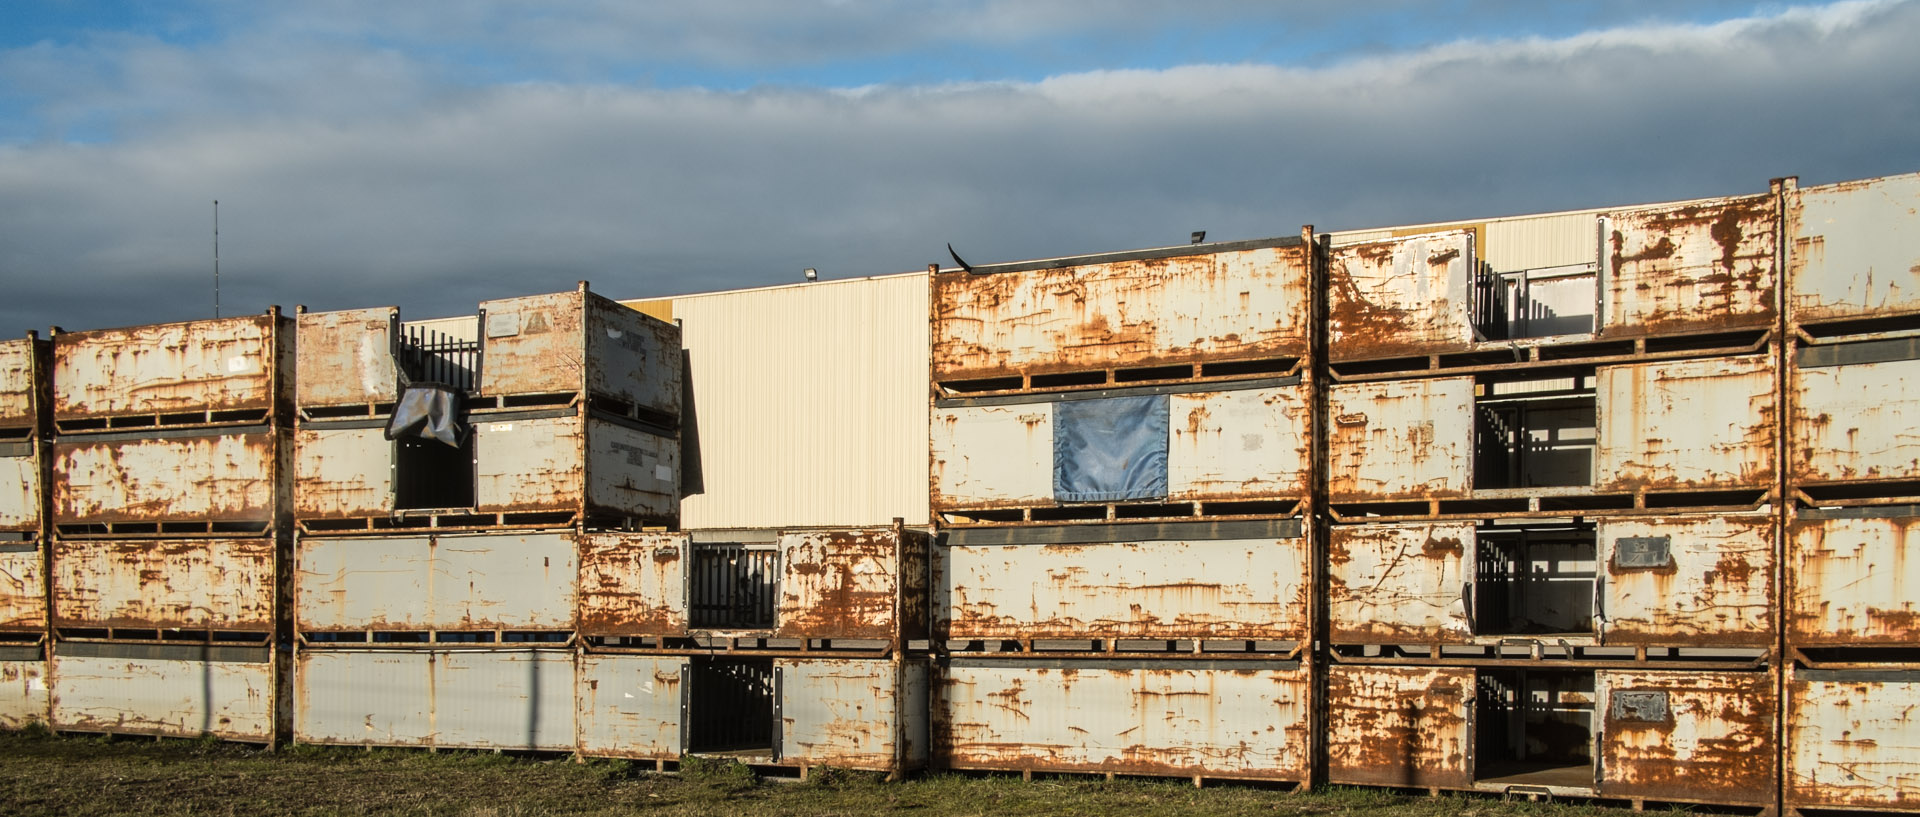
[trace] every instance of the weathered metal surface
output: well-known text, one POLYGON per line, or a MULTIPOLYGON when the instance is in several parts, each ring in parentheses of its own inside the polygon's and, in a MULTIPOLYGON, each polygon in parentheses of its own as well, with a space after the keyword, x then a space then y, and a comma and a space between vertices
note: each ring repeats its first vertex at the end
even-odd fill
POLYGON ((973 379, 1061 372, 1195 363, 1210 360, 1304 356, 1308 342, 1306 248, 1296 245, 975 275, 957 271, 932 276, 933 323, 932 362, 935 380, 973 379))
POLYGON ((43 554, 39 547, 0 550, 0 630, 13 631, 30 631, 43 629, 47 624, 48 609, 43 554))
POLYGON ((395 508, 394 443, 385 438, 384 428, 315 428, 301 427, 294 432, 294 477, 293 496, 295 517, 304 519, 384 517, 395 508))
POLYGON ((1464 496, 1472 487, 1474 381, 1470 376, 1332 385, 1329 389, 1329 485, 1333 501, 1365 501, 1401 498, 1443 498, 1464 496))
POLYGON ((681 744, 683 695, 681 672, 684 656, 604 655, 585 653, 579 657, 576 695, 577 751, 584 756, 666 760, 677 760, 684 750, 681 744))
POLYGON ((298 567, 295 576, 295 626, 306 632, 381 630, 571 630, 574 624, 578 573, 574 540, 562 533, 493 533, 487 534, 328 539, 303 536, 297 545, 298 567))
POLYGON ((41 499, 42 481, 40 467, 41 460, 29 451, 24 456, 0 456, 0 530, 36 533, 41 529, 42 519, 41 499))
POLYGON ((678 416, 681 408, 681 369, 679 328, 583 290, 481 302, 485 320, 481 330, 483 352, 480 393, 489 396, 578 392, 583 390, 628 402, 657 414, 678 416))
POLYGON ((575 684, 574 657, 570 651, 548 650, 385 651, 305 650, 298 655, 295 676, 296 741, 312 743, 359 745, 567 751, 575 747, 574 700, 575 684))
POLYGON ((274 688, 272 667, 266 648, 213 647, 201 645, 134 645, 69 643, 58 646, 50 663, 52 724, 56 729, 182 737, 212 736, 231 740, 266 741, 273 739, 274 688))
POLYGON ((1777 699, 1772 672, 1708 672, 1604 671, 1596 673, 1599 730, 1597 740, 1598 791, 1602 796, 1765 805, 1772 803, 1778 743, 1775 736, 1777 699))
POLYGON ((142 414, 271 409, 274 405, 275 367, 286 354, 274 346, 283 340, 276 330, 274 313, 253 316, 58 334, 54 337, 53 416, 60 421, 142 414))
POLYGON ((21 729, 32 723, 46 723, 49 715, 49 686, 47 682, 47 663, 40 660, 0 660, 0 729, 21 729))
POLYGON ((638 516, 674 517, 677 505, 679 444, 676 440, 605 421, 567 416, 494 421, 481 419, 475 423, 476 509, 482 512, 508 512, 581 509, 638 516))
POLYGON ((1302 780, 1308 774, 1310 690, 1310 670, 1221 666, 1221 662, 1155 662, 1132 665, 1111 662, 977 661, 954 660, 939 683, 934 728, 935 755, 952 768, 1005 769, 1258 779, 1302 780))
POLYGON ((988 546, 949 546, 943 550, 943 593, 948 599, 949 639, 1088 638, 1302 640, 1306 637, 1308 606, 1307 540, 1299 539, 1124 541, 1111 543, 988 546))
MULTIPOLYGON (((1311 428, 1310 407, 1304 385, 1288 385, 1246 389, 1168 394, 1169 422, 1167 469, 1167 501, 1243 500, 1304 495, 1308 484, 1307 462, 1311 428)), ((933 506, 941 509, 1007 507, 1053 502, 1054 453, 1053 418, 1057 403, 1042 399, 1018 404, 945 407, 934 408, 932 468, 933 506)))
POLYGON ((607 634, 657 636, 680 636, 688 633, 687 566, 691 553, 687 535, 674 533, 596 533, 577 536, 579 577, 576 627, 584 634, 607 634))
POLYGON ((590 510, 655 518, 678 518, 681 447, 677 439, 644 432, 619 424, 589 419, 586 425, 588 444, 586 451, 587 482, 585 486, 586 507, 590 510))
POLYGON ((1787 804, 1791 807, 1842 807, 1912 809, 1920 806, 1920 677, 1913 672, 1823 671, 1794 667, 1789 670, 1786 767, 1784 771, 1787 804))
POLYGON ((1310 484, 1308 463, 1311 444, 1311 408, 1305 385, 1256 389, 1169 395, 1170 431, 1168 458, 1169 498, 1176 501, 1304 496, 1310 484))
POLYGON ((1462 643, 1472 640, 1472 601, 1476 542, 1474 526, 1470 521, 1392 525, 1335 526, 1329 540, 1328 606, 1331 638, 1338 643, 1462 643))
POLYGON ((1805 188, 1788 197, 1790 308, 1793 321, 1804 322, 1908 313, 1920 310, 1920 173, 1805 188))
POLYGON ((53 545, 53 609, 55 626, 83 628, 191 629, 273 631, 276 600, 275 542, 262 538, 213 539, 57 540, 53 545))
POLYGON ((228 433, 132 439, 96 440, 68 436, 53 445, 53 510, 55 524, 185 521, 264 522, 274 513, 274 481, 275 435, 268 433, 228 433))
POLYGON ((1329 291, 1328 354, 1333 362, 1429 353, 1468 347, 1474 340, 1471 311, 1470 280, 1477 267, 1472 231, 1454 231, 1383 239, 1335 247, 1328 262, 1329 291))
POLYGON ((1779 277, 1775 257, 1779 221, 1776 196, 1764 194, 1613 212, 1607 219, 1601 335, 1609 337, 1643 336, 1677 332, 1740 328, 1764 328, 1773 322, 1779 277))
POLYGON ((884 525, 899 517, 910 525, 928 525, 929 276, 923 272, 691 295, 670 300, 663 311, 682 322, 688 414, 681 425, 686 454, 682 524, 688 529, 853 526, 884 525))
POLYGON ((1785 606, 1790 640, 1797 646, 1920 645, 1920 519, 1913 517, 1869 518, 1797 519, 1790 527, 1790 594, 1785 606))
POLYGON ((1039 402, 1030 404, 932 409, 932 505, 935 509, 976 508, 1037 504, 1052 502, 1053 403, 1039 402))
POLYGON ((891 770, 924 764, 927 752, 927 711, 910 706, 916 690, 923 701, 929 673, 925 661, 911 661, 899 666, 890 660, 781 659, 774 662, 781 675, 781 744, 779 756, 783 762, 860 769, 891 770))
POLYGON ((298 314, 297 319, 295 402, 300 407, 363 405, 395 402, 399 396, 392 327, 399 311, 391 306, 366 309, 298 314))
POLYGON ((892 531, 824 531, 782 534, 780 542, 782 576, 776 611, 776 636, 792 638, 890 639, 900 626, 894 615, 903 590, 899 563, 902 544, 892 531))
POLYGON ((1598 554, 1601 565, 1596 614, 1603 643, 1681 646, 1767 646, 1774 640, 1774 517, 1764 514, 1617 518, 1600 520, 1597 525, 1598 554), (1637 537, 1664 537, 1671 542, 1664 559, 1635 560, 1621 549, 1637 537))
POLYGON ((1774 362, 1765 355, 1662 362, 1598 368, 1596 380, 1598 420, 1594 483, 1605 490, 1766 489, 1772 486, 1777 439, 1774 362))
POLYGON ((688 632, 686 572, 689 543, 686 533, 596 533, 579 536, 578 629, 585 635, 614 634, 645 636, 680 636, 688 632))
POLYGON ((1790 381, 1794 408, 1792 429, 1797 479, 1804 481, 1830 481, 1920 477, 1920 435, 1912 430, 1920 424, 1920 394, 1913 385, 1920 380, 1920 360, 1899 360, 1846 365, 1794 368, 1790 381))
POLYGON ((36 389, 42 387, 45 376, 40 369, 35 341, 27 338, 0 341, 0 427, 12 428, 17 427, 32 428, 38 425, 36 414, 36 389))
POLYGON ((1472 669, 1415 667, 1335 666, 1328 671, 1328 779, 1331 783, 1404 787, 1468 788, 1473 780, 1472 714, 1475 697, 1475 675, 1472 669))

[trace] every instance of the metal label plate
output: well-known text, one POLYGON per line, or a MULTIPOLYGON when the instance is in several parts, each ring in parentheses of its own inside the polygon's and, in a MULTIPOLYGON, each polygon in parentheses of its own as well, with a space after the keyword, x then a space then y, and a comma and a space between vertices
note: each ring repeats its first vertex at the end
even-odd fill
POLYGON ((1621 690, 1612 693, 1609 714, 1610 719, 1617 721, 1664 723, 1672 720, 1669 693, 1665 691, 1621 690))
POLYGON ((1672 567, 1674 564, 1671 552, 1671 536, 1655 536, 1653 537, 1622 537, 1615 540, 1615 566, 1625 569, 1654 569, 1672 567))

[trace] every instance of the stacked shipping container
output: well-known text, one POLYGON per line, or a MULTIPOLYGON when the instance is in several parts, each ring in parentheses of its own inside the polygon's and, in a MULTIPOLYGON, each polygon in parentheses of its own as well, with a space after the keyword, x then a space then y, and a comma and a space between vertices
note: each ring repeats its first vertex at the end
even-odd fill
POLYGON ((297 391, 299 418, 295 499, 299 531, 294 609, 299 650, 295 678, 298 741, 320 743, 570 751, 575 748, 575 641, 580 553, 607 542, 631 550, 639 527, 676 521, 680 358, 677 328, 593 295, 583 284, 577 291, 484 302, 475 318, 402 324, 394 308, 300 315, 299 357, 309 373, 297 391))
POLYGON ((1792 810, 1912 809, 1920 805, 1920 627, 1916 622, 1916 548, 1920 548, 1920 439, 1913 433, 1920 406, 1920 220, 1920 176, 1911 175, 1785 191, 1788 280, 1785 396, 1789 419, 1783 435, 1788 490, 1783 601, 1787 653, 1785 801, 1792 810))
POLYGON ((30 332, 26 338, 0 342, 0 728, 18 727, 31 722, 45 722, 48 714, 47 641, 49 634, 47 481, 51 345, 30 332))
POLYGON ((55 335, 53 339, 51 612, 53 638, 50 665, 52 723, 59 729, 116 733, 217 737, 271 743, 284 737, 291 709, 285 698, 289 528, 286 471, 290 448, 290 405, 293 380, 292 321, 273 310, 263 315, 55 335))
POLYGON ((1770 806, 1777 748, 1774 590, 1777 559, 1778 194, 1412 230, 1336 243, 1329 260, 1329 550, 1330 782, 1770 806), (1508 235, 1557 231, 1588 238, 1558 241, 1558 253, 1508 235))
POLYGON ((932 272, 932 507, 940 531, 934 605, 946 650, 934 698, 936 762, 950 768, 1093 772, 1306 781, 1311 771, 1313 564, 1313 245, 1310 228, 1299 239, 1217 244, 932 272))
POLYGON ((286 321, 273 316, 56 336, 0 346, 0 459, 18 473, 19 505, 0 506, 0 720, 48 711, 58 728, 272 740, 288 731, 309 742, 562 750, 667 762, 692 752, 776 765, 1099 772, 1577 795, 1804 810, 1913 809, 1920 798, 1912 722, 1920 665, 1906 563, 1920 492, 1908 369, 1920 353, 1920 175, 1690 202, 1016 263, 641 304, 685 313, 689 335, 584 291, 485 303, 476 318, 403 324, 392 308, 301 316, 297 390, 286 321), (876 355, 897 335, 927 359, 933 400, 907 399, 876 355), (388 435, 413 386, 434 393, 422 422, 453 444, 388 435), (925 437, 896 441, 895 423, 852 411, 809 411, 833 398, 927 425, 925 437), (878 474, 925 465, 928 492, 901 502, 878 474), (759 372, 770 363, 823 392, 817 400, 750 399, 800 393, 759 372), (700 421, 687 377, 725 395, 700 421), (681 495, 699 496, 700 524, 676 533, 681 495), (761 460, 739 450, 747 438, 784 448, 761 460), (854 502, 818 498, 851 485, 873 496, 854 502), (286 644, 298 644, 298 681, 286 681, 286 644), (807 339, 805 362, 770 330, 807 339), (927 312, 907 314, 896 296, 911 289, 927 312))

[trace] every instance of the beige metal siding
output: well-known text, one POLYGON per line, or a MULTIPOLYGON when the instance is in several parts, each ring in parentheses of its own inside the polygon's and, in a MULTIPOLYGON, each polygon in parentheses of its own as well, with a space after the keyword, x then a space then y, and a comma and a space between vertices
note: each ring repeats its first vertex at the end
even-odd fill
POLYGON ((681 510, 684 529, 885 525, 898 516, 912 526, 928 523, 928 287, 924 273, 675 298, 672 313, 681 321, 690 375, 685 383, 692 414, 681 422, 688 458, 681 510))
POLYGON ((1490 220, 1484 224, 1485 247, 1481 251, 1481 257, 1498 273, 1596 262, 1598 252, 1598 227, 1595 213, 1591 211, 1572 212, 1490 220))

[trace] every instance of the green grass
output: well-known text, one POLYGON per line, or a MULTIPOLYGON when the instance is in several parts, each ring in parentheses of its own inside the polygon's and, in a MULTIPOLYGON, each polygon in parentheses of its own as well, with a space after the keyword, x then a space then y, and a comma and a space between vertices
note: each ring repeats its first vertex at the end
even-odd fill
POLYGON ((975 815, 1101 815, 1159 817, 1182 815, 1361 815, 1395 817, 1620 817, 1628 812, 1589 806, 1535 804, 1469 796, 1404 796, 1376 790, 1336 788, 1306 795, 1249 786, 1220 785, 1197 790, 1185 781, 1042 776, 1029 783, 1012 776, 929 775, 889 784, 873 773, 817 768, 805 783, 764 783, 737 763, 689 759, 682 775, 655 775, 647 765, 611 760, 586 761, 481 753, 383 749, 368 750, 298 746, 271 752, 255 747, 206 741, 55 737, 42 732, 0 732, 0 814, 272 815, 279 814, 343 815, 376 814, 517 817, 521 815, 795 815, 896 814, 924 817, 975 815))

